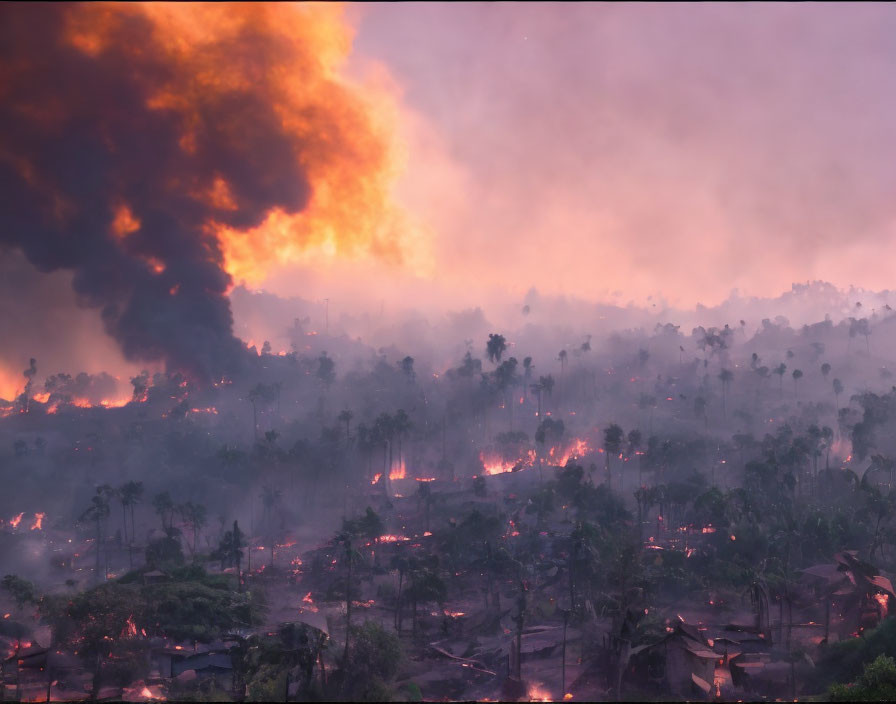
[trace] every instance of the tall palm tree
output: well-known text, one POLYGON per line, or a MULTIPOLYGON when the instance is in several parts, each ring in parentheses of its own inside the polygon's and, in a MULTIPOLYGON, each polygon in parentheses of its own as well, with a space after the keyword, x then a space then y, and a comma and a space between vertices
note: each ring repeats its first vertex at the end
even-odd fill
POLYGON ((123 514, 123 524, 125 541, 128 545, 129 567, 133 569, 132 560, 132 551, 131 547, 136 537, 135 530, 134 507, 141 501, 144 490, 143 482, 131 480, 122 485, 117 489, 116 494, 122 506, 123 514), (130 539, 128 539, 127 522, 127 515, 130 511, 131 523, 130 539))
POLYGON ((503 354, 507 348, 506 340, 504 336, 496 333, 491 333, 489 336, 486 346, 487 355, 490 361, 497 365, 501 360, 503 354))
POLYGON ((512 432, 513 414, 513 399, 508 397, 508 391, 512 392, 518 383, 518 375, 516 372, 518 362, 515 357, 511 357, 501 363, 495 371, 496 386, 503 395, 505 405, 509 411, 509 428, 512 432))
POLYGON ((100 553, 101 545, 104 541, 103 528, 105 520, 109 517, 110 513, 109 499, 101 486, 92 498, 90 506, 82 513, 80 520, 84 520, 94 521, 96 529, 96 541, 95 545, 96 551, 95 578, 99 580, 100 568, 100 553))
POLYGON ((352 536, 349 532, 345 531, 337 535, 336 543, 342 545, 343 551, 343 558, 346 565, 346 585, 345 590, 346 612, 346 635, 345 646, 343 654, 343 661, 347 667, 350 647, 352 599, 351 590, 353 574, 353 566, 359 556, 357 552, 353 547, 353 540, 352 536))
POLYGON ((528 394, 528 389, 531 383, 532 375, 534 367, 532 363, 532 356, 525 356, 522 363, 524 372, 523 385, 523 389, 524 399, 526 399, 528 394))
POLYGON ((392 420, 392 427, 398 442, 398 456, 399 466, 402 466, 402 447, 403 439, 413 426, 408 415, 403 409, 398 409, 392 420))
POLYGON ((793 381, 794 379, 795 396, 798 396, 798 383, 799 379, 803 376, 803 372, 799 369, 794 369, 792 373, 793 381))
POLYGON ((778 366, 774 368, 773 372, 779 376, 780 386, 781 393, 783 394, 783 377, 786 372, 787 367, 785 363, 781 362, 778 366))
POLYGON ((718 375, 722 385, 722 402, 723 418, 726 418, 726 397, 730 384, 733 379, 733 373, 731 370, 723 368, 718 375))
POLYGON ((350 423, 353 418, 353 414, 350 410, 346 409, 339 413, 337 418, 339 422, 345 423, 346 439, 346 445, 348 445, 350 441, 350 423))
POLYGON ((604 441, 603 446, 606 456, 607 488, 611 489, 611 472, 610 455, 620 454, 625 436, 621 427, 615 423, 611 423, 604 431, 604 441))
POLYGON ((155 495, 152 501, 153 506, 160 519, 164 533, 171 535, 173 527, 173 521, 174 503, 168 491, 164 491, 155 495))

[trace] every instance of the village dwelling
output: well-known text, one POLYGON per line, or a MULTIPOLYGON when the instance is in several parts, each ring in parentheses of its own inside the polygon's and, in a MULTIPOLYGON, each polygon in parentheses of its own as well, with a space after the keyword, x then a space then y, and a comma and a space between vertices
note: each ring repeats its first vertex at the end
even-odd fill
POLYGON ((709 697, 714 691, 715 669, 719 656, 695 626, 679 622, 672 631, 655 643, 632 648, 630 662, 625 679, 642 687, 646 685, 659 691, 665 691, 688 699, 709 697))

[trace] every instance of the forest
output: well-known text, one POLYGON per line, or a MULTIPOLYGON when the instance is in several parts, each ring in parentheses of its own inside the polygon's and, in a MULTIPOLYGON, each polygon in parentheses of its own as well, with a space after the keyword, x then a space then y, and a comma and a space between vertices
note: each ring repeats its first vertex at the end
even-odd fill
POLYGON ((4 698, 25 701, 88 699, 300 701, 457 699, 461 700, 826 699, 886 698, 896 684, 891 572, 896 558, 896 434, 896 391, 889 368, 896 318, 887 305, 865 314, 861 301, 851 301, 843 318, 793 326, 783 317, 684 330, 669 322, 570 340, 543 323, 437 346, 373 348, 342 333, 320 334, 298 319, 288 330, 292 349, 247 346, 241 375, 202 385, 181 374, 145 373, 132 377, 126 398, 113 377, 45 373, 33 358, 21 377, 22 392, 2 406, 2 513, 4 698), (448 351, 456 357, 447 367, 435 364, 448 351))

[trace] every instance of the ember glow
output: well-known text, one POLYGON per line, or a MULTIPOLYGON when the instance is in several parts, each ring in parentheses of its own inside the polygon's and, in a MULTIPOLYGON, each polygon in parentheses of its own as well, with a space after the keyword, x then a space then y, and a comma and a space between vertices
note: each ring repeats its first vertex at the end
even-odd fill
POLYGON ((44 517, 45 517, 45 513, 35 513, 33 522, 30 527, 30 530, 41 530, 44 517))
POLYGON ((593 451, 587 440, 581 439, 574 439, 571 443, 562 450, 552 446, 549 452, 549 460, 551 464, 559 467, 563 467, 571 460, 580 460, 593 451))
POLYGON ((536 450, 530 450, 522 457, 515 460, 508 460, 481 452, 479 458, 485 475, 494 475, 514 471, 534 466, 536 459, 536 450))
POLYGON ((389 475, 390 480, 394 480, 405 479, 407 476, 407 470, 404 461, 401 461, 399 464, 391 469, 389 475))

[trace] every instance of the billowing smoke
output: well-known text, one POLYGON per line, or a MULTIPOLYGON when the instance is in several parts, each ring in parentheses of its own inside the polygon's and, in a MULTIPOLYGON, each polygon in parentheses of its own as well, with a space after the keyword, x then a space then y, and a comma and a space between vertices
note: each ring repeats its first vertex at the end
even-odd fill
POLYGON ((342 160, 345 172, 356 162, 368 172, 383 172, 386 157, 371 159, 369 151, 385 155, 360 101, 335 81, 331 64, 346 52, 349 42, 337 13, 327 8, 152 5, 12 5, 0 7, 0 247, 19 248, 39 271, 71 270, 79 303, 100 310, 105 329, 119 343, 127 360, 146 362, 158 361, 199 381, 217 379, 239 368, 244 348, 234 336, 228 294, 231 282, 227 237, 241 236, 241 252, 246 258, 255 254, 245 239, 273 214, 292 218, 313 204, 315 189, 332 187, 308 177, 323 170, 316 165, 342 160))

